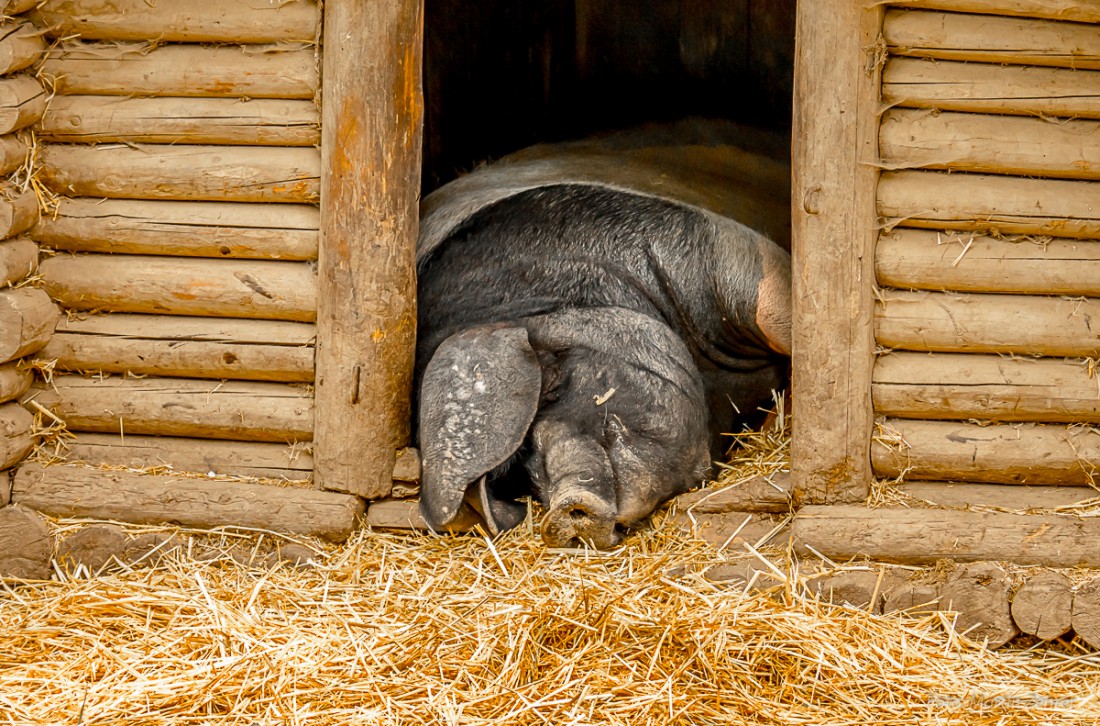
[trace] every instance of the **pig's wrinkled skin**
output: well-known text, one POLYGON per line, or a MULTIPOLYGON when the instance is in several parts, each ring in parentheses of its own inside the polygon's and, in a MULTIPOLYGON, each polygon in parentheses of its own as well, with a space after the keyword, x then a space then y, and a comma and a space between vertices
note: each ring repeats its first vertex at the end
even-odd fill
POLYGON ((712 460, 723 453, 723 434, 736 431, 782 385, 790 348, 790 260, 786 252, 763 235, 699 205, 655 196, 651 177, 632 190, 629 157, 598 179, 576 154, 559 164, 552 152, 486 167, 443 188, 425 200, 418 252, 419 337, 417 350, 418 428, 423 463, 421 512, 435 530, 457 529, 479 521, 494 533, 516 526, 526 514, 522 496, 535 496, 545 508, 541 534, 549 546, 572 546, 582 542, 606 549, 668 498, 701 482, 712 460))

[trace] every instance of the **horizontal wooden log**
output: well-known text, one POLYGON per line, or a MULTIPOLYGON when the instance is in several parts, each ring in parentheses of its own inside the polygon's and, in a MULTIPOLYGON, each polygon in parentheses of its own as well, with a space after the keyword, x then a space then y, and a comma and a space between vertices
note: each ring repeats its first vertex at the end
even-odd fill
POLYGON ((1006 239, 958 232, 946 233, 924 230, 899 228, 880 236, 875 255, 876 278, 880 286, 914 289, 1080 296, 1100 297, 1100 241, 1057 238, 1030 238, 1006 239))
POLYGON ((114 142, 137 143, 249 145, 256 146, 316 146, 320 140, 319 110, 313 102, 305 100, 165 97, 157 98, 138 98, 74 95, 55 97, 36 130, 39 139, 61 143, 97 143, 114 142))
POLYGON ((883 35, 891 54, 898 55, 961 61, 1049 66, 1082 69, 1100 69, 1100 35, 1092 25, 1027 18, 893 9, 885 12, 883 35))
POLYGON ((0 508, 0 578, 16 578, 32 580, 48 580, 51 574, 50 563, 54 548, 54 539, 44 518, 35 512, 20 506, 0 508))
POLYGON ((66 461, 86 463, 95 466, 104 465, 146 469, 168 468, 178 472, 253 477, 302 482, 312 477, 312 456, 307 447, 282 444, 171 437, 89 433, 84 432, 67 442, 66 461))
POLYGON ((27 463, 16 474, 13 493, 14 501, 52 516, 69 517, 89 517, 145 524, 168 523, 201 528, 231 527, 315 536, 334 541, 346 538, 356 526, 363 511, 362 501, 352 496, 295 487, 282 487, 233 481, 212 481, 168 475, 143 474, 74 466, 48 466, 27 463))
POLYGON ((0 363, 4 363, 33 353, 41 349, 48 341, 52 334, 60 316, 60 311, 42 289, 30 287, 0 291, 0 363))
POLYGON ((190 96, 195 97, 312 99, 319 88, 319 73, 314 46, 274 45, 225 46, 213 47, 185 44, 154 47, 146 43, 107 44, 67 42, 48 52, 40 73, 51 80, 57 93, 135 96, 190 96))
POLYGON ((319 237, 319 210, 311 205, 263 205, 243 203, 81 199, 60 199, 56 212, 40 220, 31 234, 41 244, 58 250, 232 258, 316 260, 319 237))
POLYGON ((32 369, 23 362, 17 360, 0 365, 0 402, 4 402, 19 398, 24 395, 32 383, 34 378, 32 369))
POLYGON ((26 142, 16 134, 0 136, 0 176, 5 176, 24 166, 27 162, 29 150, 26 142))
POLYGON ((34 416, 16 402, 0 404, 0 469, 6 469, 18 463, 32 450, 34 443, 32 433, 34 422, 34 416))
POLYGON ((10 238, 23 233, 35 225, 39 218, 39 211, 38 200, 33 189, 19 190, 10 185, 0 186, 0 239, 10 238))
POLYGON ((878 357, 872 376, 872 398, 876 412, 881 415, 923 419, 989 419, 1005 421, 1100 423, 1100 374, 1084 360, 1013 358, 989 355, 904 353, 897 352, 878 357))
POLYGON ((883 72, 882 100, 888 105, 956 111, 1077 118, 1100 118, 1100 72, 1082 70, 942 61, 895 57, 887 62, 883 72))
POLYGON ((182 377, 289 382, 312 382, 314 349, 311 342, 316 330, 310 324, 278 321, 188 318, 184 326, 176 316, 111 314, 96 316, 89 320, 63 320, 51 340, 37 355, 39 359, 55 361, 58 370, 182 377), (264 337, 291 337, 308 341, 288 344, 271 342, 264 337), (297 328, 301 331, 283 331, 280 327, 297 328))
POLYGON ((981 13, 1086 22, 1100 22, 1100 8, 1096 4, 1079 0, 891 0, 891 5, 904 7, 932 9, 958 12, 981 13))
POLYGON ((881 160, 884 166, 891 169, 922 168, 1075 179, 1100 179, 1100 122, 1088 120, 1059 120, 929 111, 924 109, 894 109, 884 114, 879 136, 881 160))
POLYGON ((69 195, 118 198, 297 203, 313 203, 319 199, 320 171, 320 152, 314 148, 274 148, 239 146, 177 146, 151 145, 136 147, 121 145, 51 145, 43 145, 39 152, 39 178, 56 193, 69 195))
POLYGON ((1100 567, 1100 548, 1094 546, 1100 536, 1100 519, 1052 515, 996 513, 952 510, 872 508, 854 505, 804 506, 794 518, 792 528, 796 551, 808 555, 815 552, 838 561, 864 556, 880 561, 917 565, 930 565, 943 558, 962 562, 986 560, 1055 567, 1100 567))
POLYGON ((1019 295, 950 294, 929 292, 891 291, 882 295, 876 307, 875 320, 876 340, 883 347, 921 351, 1007 353, 1064 357, 1087 357, 1095 355, 1100 341, 1100 328, 1091 322, 1100 319, 1100 300, 1093 298, 1072 299, 1019 295))
POLYGON ((309 391, 286 384, 250 382, 220 382, 175 378, 124 379, 120 378, 95 379, 72 375, 55 376, 49 388, 33 387, 24 399, 46 407, 63 420, 70 430, 122 434, 140 434, 289 443, 310 440, 313 428, 313 400, 309 391))
POLYGON ((1072 583, 1065 574, 1055 571, 1040 571, 1026 581, 1014 594, 1011 606, 1011 615, 1018 628, 1024 633, 1035 636, 1041 640, 1047 641, 1067 635, 1072 625, 1072 608, 1073 596, 1072 583))
POLYGON ((1099 182, 1024 178, 1004 176, 947 173, 928 171, 902 171, 881 174, 878 190, 878 213, 892 224, 923 228, 967 230, 997 234, 1031 234, 1100 239, 1100 186, 1099 182))
POLYGON ((981 507, 1023 512, 1035 510, 1067 508, 1085 502, 1096 501, 1100 493, 1090 487, 1058 486, 1023 486, 1014 484, 961 483, 913 481, 900 483, 897 488, 900 492, 940 507, 955 508, 970 508, 981 507))
POLYGON ((44 114, 48 98, 47 93, 40 82, 30 75, 18 75, 0 79, 0 134, 8 134, 36 123, 44 114))
POLYGON ((0 24, 0 75, 5 75, 26 69, 39 61, 47 46, 42 33, 33 23, 25 22, 12 22, 0 24))
POLYGON ((109 4, 92 0, 44 0, 29 15, 36 24, 47 29, 51 36, 61 38, 76 36, 97 40, 146 40, 162 42, 223 43, 270 43, 288 41, 314 41, 320 32, 320 5, 314 0, 224 0, 215 4, 205 0, 174 0, 169 3, 150 3, 145 0, 113 0, 109 4))
MULTIPOLYGON (((967 423, 887 419, 883 430, 889 434, 876 438, 871 445, 871 458, 876 475, 890 478, 903 476, 910 480, 960 481, 1047 486, 1088 486, 1100 480, 1097 476, 1100 465, 1100 432, 1090 427, 1045 426, 1032 424, 983 426, 967 423)), ((1088 489, 1083 498, 1095 495, 1095 490, 1088 489)))
POLYGON ((258 260, 216 260, 129 255, 60 255, 41 261, 40 268, 43 287, 64 306, 72 309, 221 317, 233 317, 312 322, 316 316, 316 275, 308 263, 258 260))
POLYGON ((8 286, 20 281, 31 275, 36 271, 38 264, 38 246, 34 241, 28 238, 21 237, 12 239, 0 241, 0 286, 8 286))

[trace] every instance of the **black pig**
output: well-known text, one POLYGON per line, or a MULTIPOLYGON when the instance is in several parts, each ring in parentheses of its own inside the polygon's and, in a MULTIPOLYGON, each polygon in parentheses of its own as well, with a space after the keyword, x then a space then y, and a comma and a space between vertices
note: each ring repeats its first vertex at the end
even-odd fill
POLYGON ((481 521, 494 533, 511 528, 525 517, 524 495, 536 496, 545 508, 542 535, 549 546, 571 546, 581 541, 608 548, 665 500, 701 482, 712 459, 723 454, 722 434, 734 431, 782 384, 790 347, 790 259, 784 250, 765 236, 711 209, 727 212, 745 201, 712 205, 671 176, 655 174, 652 154, 574 146, 526 153, 475 172, 440 189, 424 201, 418 252, 419 337, 417 351, 418 429, 423 462, 421 512, 437 531, 481 521))

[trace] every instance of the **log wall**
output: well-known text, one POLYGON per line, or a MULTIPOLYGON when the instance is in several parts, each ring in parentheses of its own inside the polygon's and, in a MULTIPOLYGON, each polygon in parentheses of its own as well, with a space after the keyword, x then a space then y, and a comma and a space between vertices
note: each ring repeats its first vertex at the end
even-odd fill
POLYGON ((17 402, 30 388, 34 379, 30 358, 48 343, 60 316, 58 307, 43 290, 32 284, 39 267, 38 245, 26 235, 39 219, 39 205, 32 183, 31 151, 33 140, 30 128, 40 120, 47 105, 48 89, 34 76, 34 67, 45 53, 46 41, 42 32, 21 13, 28 8, 8 3, 0 27, 0 484, 0 508, 9 503, 11 469, 25 458, 34 445, 34 415, 17 402))
MULTIPOLYGON (((13 182, 0 193, 0 233, 12 239, 0 245, 0 281, 11 285, 35 271, 40 287, 0 291, 0 395, 24 403, 0 405, 0 470, 20 460, 31 446, 31 420, 65 434, 38 458, 65 457, 75 465, 61 469, 24 467, 14 501, 57 515, 119 518, 135 522, 174 521, 196 526, 251 526, 345 537, 364 510, 354 495, 313 492, 318 275, 321 246, 321 115, 322 5, 316 0, 145 3, 141 1, 47 0, 27 5, 28 15, 0 28, 0 110, 0 168, 6 173, 22 167, 28 151, 21 130, 33 127, 37 137, 35 177, 40 194, 13 182), (295 486, 269 490, 252 481, 223 485, 223 476, 282 480, 295 486), (33 352, 45 379, 35 384, 17 359, 33 352), (176 472, 218 475, 219 482, 174 477, 176 472), (58 325, 57 303, 68 313, 58 325), (49 212, 37 218, 40 200, 49 212)), ((382 434, 358 431, 358 437, 382 440, 382 434)), ((419 6, 394 0, 394 7, 419 6)))
MULTIPOLYGON (((876 295, 874 331, 879 353, 870 379, 877 430, 870 452, 874 475, 897 480, 903 492, 923 481, 983 485, 1096 486, 1100 455, 1100 328, 1094 323, 1100 310, 1100 15, 1088 4, 1045 0, 917 0, 891 3, 882 20, 882 111, 878 132, 877 212, 881 229, 874 252, 876 295)), ((1035 496, 1031 491, 1000 495, 1006 502, 1035 496)))

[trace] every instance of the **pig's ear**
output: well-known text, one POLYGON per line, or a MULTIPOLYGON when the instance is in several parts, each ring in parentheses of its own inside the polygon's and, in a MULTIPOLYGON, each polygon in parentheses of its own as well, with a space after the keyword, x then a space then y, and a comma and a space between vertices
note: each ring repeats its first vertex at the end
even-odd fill
MULTIPOLYGON (((508 460, 521 445, 535 416, 541 388, 541 372, 537 357, 529 343, 526 329, 519 327, 478 327, 455 334, 441 344, 426 367, 420 389, 419 429, 422 460, 421 514, 433 529, 444 530, 463 513, 468 490, 488 473, 508 460)), ((487 523, 491 531, 514 526, 514 519, 501 512, 501 517, 490 516, 501 507, 485 500, 487 489, 483 483, 480 492, 469 492, 483 511, 487 523)))

